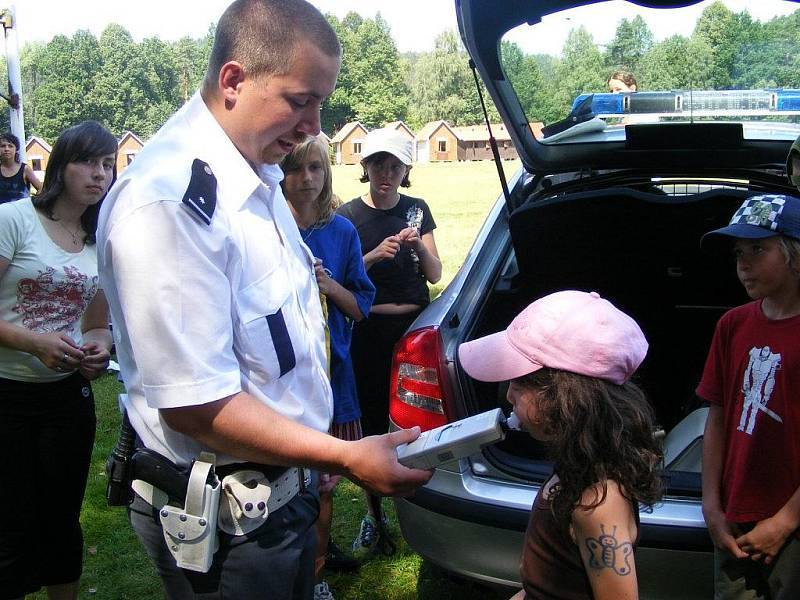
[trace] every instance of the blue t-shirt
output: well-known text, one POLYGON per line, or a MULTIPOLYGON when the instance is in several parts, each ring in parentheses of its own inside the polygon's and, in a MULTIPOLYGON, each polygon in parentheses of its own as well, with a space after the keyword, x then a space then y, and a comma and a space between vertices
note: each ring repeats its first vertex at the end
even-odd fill
MULTIPOLYGON (((353 294, 361 312, 366 318, 375 297, 375 288, 365 272, 359 238, 355 228, 350 221, 339 215, 334 215, 333 219, 323 227, 315 229, 300 230, 301 236, 316 258, 320 259, 329 276, 353 294)), ((360 418, 360 411, 350 352, 352 332, 352 320, 339 309, 333 302, 327 302, 330 336, 330 371, 334 405, 334 422, 338 424, 350 422, 360 418)))

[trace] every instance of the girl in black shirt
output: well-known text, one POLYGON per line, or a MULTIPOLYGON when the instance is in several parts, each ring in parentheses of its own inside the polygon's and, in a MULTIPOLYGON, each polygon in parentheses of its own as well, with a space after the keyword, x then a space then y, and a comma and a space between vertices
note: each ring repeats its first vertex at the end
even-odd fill
MULTIPOLYGON (((362 414, 363 435, 383 434, 388 430, 389 382, 393 347, 429 301, 427 282, 436 283, 441 277, 442 268, 433 234, 436 226, 429 208, 423 200, 400 194, 397 188, 410 186, 409 175, 412 159, 412 141, 391 129, 379 129, 369 133, 364 142, 362 156, 363 175, 360 181, 369 183, 369 191, 341 207, 338 212, 354 224, 359 235, 368 276, 376 288, 376 297, 369 316, 354 326, 351 350, 362 414)), ((364 517, 359 534, 353 544, 353 553, 362 560, 379 548, 388 555, 394 551, 394 545, 386 533, 386 520, 382 510, 380 497, 368 495, 368 514, 364 517)))

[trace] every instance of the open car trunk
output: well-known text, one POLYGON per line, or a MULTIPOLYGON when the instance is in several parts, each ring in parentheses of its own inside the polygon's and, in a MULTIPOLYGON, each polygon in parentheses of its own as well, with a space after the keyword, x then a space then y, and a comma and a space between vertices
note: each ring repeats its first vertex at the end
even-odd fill
MULTIPOLYGON (((649 353, 634 379, 646 392, 655 409, 657 422, 667 435, 665 441, 667 494, 700 497, 700 458, 705 411, 693 392, 699 381, 716 322, 726 310, 749 301, 737 279, 733 259, 702 254, 699 243, 703 233, 726 224, 735 210, 752 191, 727 187, 702 186, 706 191, 686 193, 699 186, 663 185, 647 193, 622 186, 546 197, 526 203, 509 216, 517 273, 506 273, 487 301, 470 339, 503 329, 523 307, 538 297, 563 289, 594 290, 637 320, 650 343, 649 353)), ((509 473, 535 480, 543 478, 549 470, 543 446, 524 433, 513 433, 504 442, 488 450, 487 456, 497 467, 509 473)), ((486 404, 496 401, 508 411, 504 385, 471 382, 476 398, 483 398, 481 410, 492 408, 486 404)))

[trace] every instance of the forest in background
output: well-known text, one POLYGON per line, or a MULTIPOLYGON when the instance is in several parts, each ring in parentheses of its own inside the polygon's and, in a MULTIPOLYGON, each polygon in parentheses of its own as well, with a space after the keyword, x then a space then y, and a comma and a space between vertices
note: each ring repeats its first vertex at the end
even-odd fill
MULTIPOLYGON (((530 121, 554 122, 564 117, 578 93, 605 90, 606 77, 619 67, 635 72, 641 90, 699 89, 800 88, 800 11, 762 23, 753 19, 747 11, 734 13, 718 1, 705 9, 688 36, 677 35, 657 42, 643 18, 621 19, 611 42, 599 46, 584 27, 572 29, 563 47, 550 54, 526 54, 519 45, 504 40, 501 47, 504 68, 530 121)), ((129 130, 147 140, 199 87, 213 40, 213 23, 203 37, 168 42, 155 37, 136 42, 124 27, 110 23, 99 37, 84 29, 68 37, 60 34, 47 43, 27 43, 20 51, 26 136, 36 135, 52 143, 63 129, 86 118, 101 121, 117 135, 129 130)), ((347 122, 358 120, 369 129, 394 120, 403 120, 416 131, 429 121, 444 119, 455 126, 481 123, 483 119, 466 52, 455 30, 442 31, 430 52, 400 54, 387 23, 379 14, 369 19, 352 12, 341 19, 327 15, 343 46, 343 62, 336 90, 322 108, 322 130, 331 136, 347 122)), ((492 120, 500 119, 490 100, 486 98, 492 120)), ((2 108, 8 123, 7 106, 2 108)))

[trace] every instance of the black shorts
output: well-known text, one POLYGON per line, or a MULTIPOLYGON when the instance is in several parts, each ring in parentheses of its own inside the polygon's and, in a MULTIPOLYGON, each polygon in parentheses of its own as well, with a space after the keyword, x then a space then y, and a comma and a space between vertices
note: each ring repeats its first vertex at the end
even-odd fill
POLYGON ((96 426, 93 394, 89 382, 78 373, 57 382, 43 383, 20 382, 0 378, 0 480, 3 484, 0 500, 0 599, 18 598, 45 586, 69 583, 78 580, 82 572, 83 540, 79 519, 89 468, 96 426))

